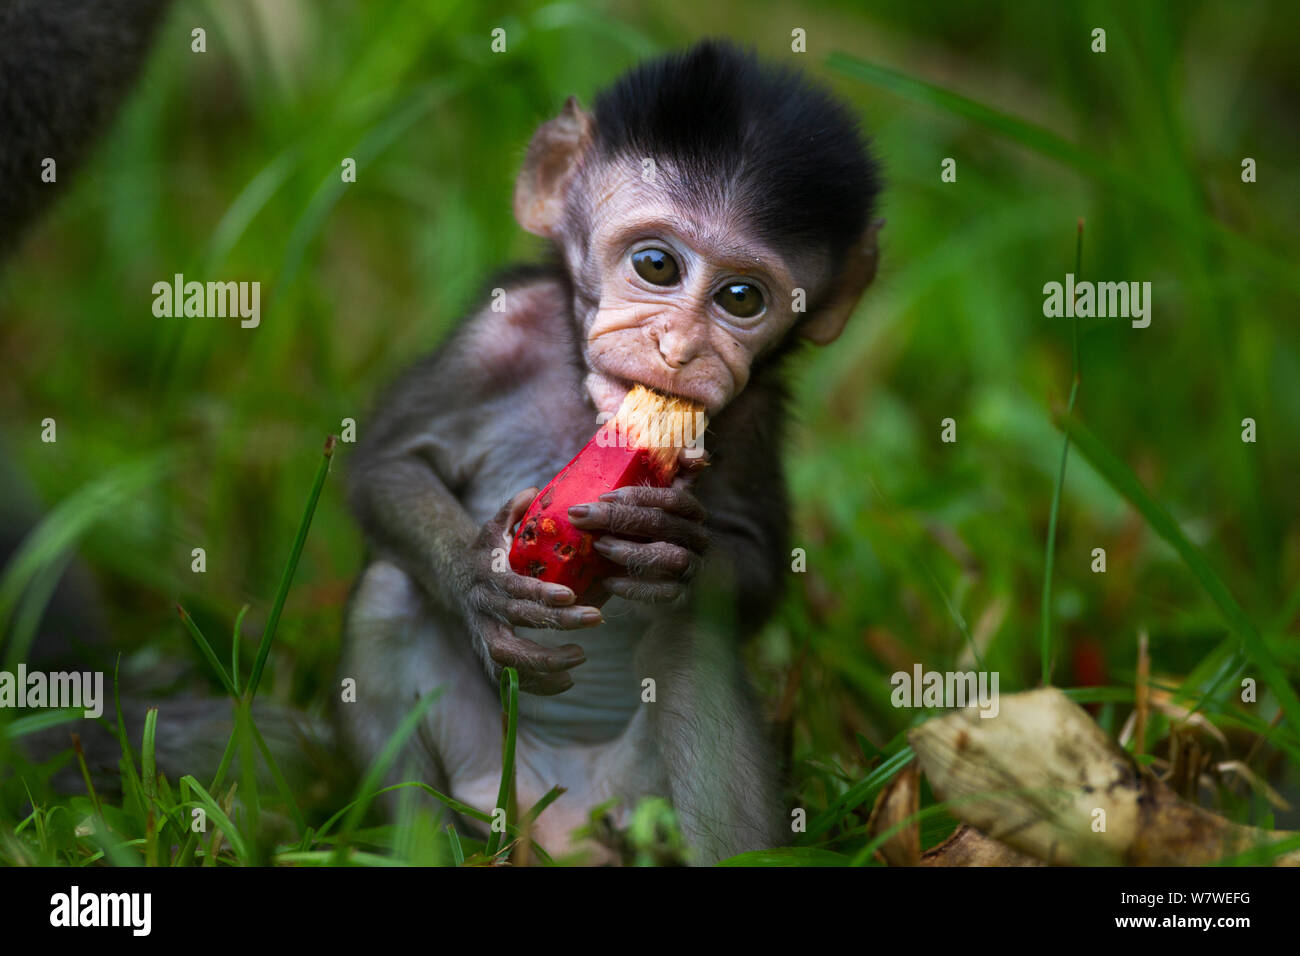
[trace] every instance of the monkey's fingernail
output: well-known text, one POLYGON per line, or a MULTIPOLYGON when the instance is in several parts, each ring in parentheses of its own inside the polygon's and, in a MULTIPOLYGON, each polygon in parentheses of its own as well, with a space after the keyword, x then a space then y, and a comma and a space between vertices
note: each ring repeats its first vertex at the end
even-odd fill
POLYGON ((568 510, 568 513, 571 518, 584 518, 589 516, 590 508, 588 505, 583 504, 571 506, 568 510))
POLYGON ((599 496, 598 500, 605 502, 615 502, 619 500, 619 493, 612 491, 603 493, 599 496))
POLYGON ((548 600, 555 602, 571 603, 575 598, 574 592, 569 588, 565 586, 556 584, 550 584, 546 589, 545 593, 548 600))
POLYGON ((585 626, 593 626, 603 622, 603 616, 599 610, 591 609, 582 613, 580 620, 585 626))

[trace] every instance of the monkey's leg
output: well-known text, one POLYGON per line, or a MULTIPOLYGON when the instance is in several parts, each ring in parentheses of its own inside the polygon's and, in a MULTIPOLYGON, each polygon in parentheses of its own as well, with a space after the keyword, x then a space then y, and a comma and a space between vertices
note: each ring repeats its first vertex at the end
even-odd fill
MULTIPOLYGON (((408 576, 395 565, 379 559, 365 569, 348 609, 340 680, 355 679, 356 701, 341 700, 337 707, 340 734, 362 770, 373 761, 419 699, 438 688, 440 693, 391 771, 388 784, 416 778, 477 808, 490 810, 495 802, 501 767, 500 704, 470 651, 468 639, 454 617, 431 607, 408 576)), ((390 809, 398 803, 390 796, 390 809)))
MULTIPOLYGON (((387 782, 420 779, 462 802, 489 813, 495 809, 502 766, 501 712, 498 695, 472 654, 464 626, 453 617, 432 607, 408 576, 394 565, 381 559, 365 569, 349 608, 341 678, 356 680, 356 701, 339 703, 340 736, 347 744, 360 770, 374 760, 417 699, 437 688, 442 689, 387 782)), ((601 678, 592 673, 572 691, 558 697, 523 696, 516 744, 515 789, 520 814, 537 803, 554 785, 567 791, 535 821, 530 836, 554 856, 580 850, 588 863, 613 861, 606 849, 574 839, 574 829, 586 823, 591 809, 617 796, 616 825, 626 825, 626 812, 644 795, 665 792, 649 729, 649 713, 634 713, 625 727, 594 739, 579 738, 566 721, 564 708, 552 713, 561 698, 582 710, 584 688, 599 687, 601 678)), ((459 821, 463 829, 480 837, 487 836, 481 824, 459 821)), ((387 804, 392 810, 397 805, 391 794, 387 804)), ((554 640, 563 640, 563 632, 554 632, 554 640)))
POLYGON ((697 855, 695 863, 709 864, 737 853, 780 845, 789 841, 780 800, 779 769, 776 754, 768 741, 759 709, 748 690, 743 668, 732 641, 698 625, 670 618, 653 624, 640 649, 638 663, 642 674, 656 681, 656 702, 647 704, 652 733, 669 780, 671 794, 684 834, 697 855))
MULTIPOLYGON (((436 689, 440 692, 385 783, 417 779, 466 804, 491 814, 496 808, 502 767, 502 721, 498 691, 486 678, 472 651, 464 626, 457 618, 432 606, 408 576, 395 565, 381 560, 366 568, 349 608, 341 678, 356 680, 356 701, 338 703, 340 733, 360 770, 375 759, 417 700, 436 689)), ((515 787, 520 813, 535 804, 553 785, 569 790, 535 822, 531 836, 552 854, 590 848, 572 842, 572 830, 585 823, 591 808, 621 791, 649 763, 636 730, 645 720, 634 721, 627 731, 602 744, 587 744, 537 726, 526 716, 528 695, 522 703, 516 744, 515 787)), ((462 831, 483 838, 488 835, 481 822, 457 820, 462 831)), ((397 808, 400 791, 385 800, 390 812, 397 808)))

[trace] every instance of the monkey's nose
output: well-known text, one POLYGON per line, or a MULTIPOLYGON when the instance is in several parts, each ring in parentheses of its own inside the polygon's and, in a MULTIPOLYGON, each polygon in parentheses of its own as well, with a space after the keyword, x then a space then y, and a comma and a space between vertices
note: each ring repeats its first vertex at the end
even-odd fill
POLYGON ((668 355, 661 350, 661 356, 670 369, 675 370, 673 371, 680 369, 684 363, 676 360, 672 356, 668 355))
POLYGON ((663 361, 671 370, 678 370, 687 364, 694 356, 697 350, 693 342, 687 337, 670 331, 662 333, 652 330, 651 336, 663 361))

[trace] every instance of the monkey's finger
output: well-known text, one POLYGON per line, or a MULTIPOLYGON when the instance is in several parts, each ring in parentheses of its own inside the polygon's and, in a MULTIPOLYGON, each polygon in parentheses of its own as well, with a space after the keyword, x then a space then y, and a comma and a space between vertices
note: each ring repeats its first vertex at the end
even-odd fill
POLYGON ((535 602, 555 607, 562 607, 574 604, 577 596, 572 589, 563 585, 511 572, 500 574, 498 582, 499 590, 513 598, 535 602))
POLYGON ((553 696, 568 690, 574 686, 574 679, 568 672, 556 674, 537 675, 521 682, 521 689, 526 692, 541 696, 553 696))
POLYGON ((600 501, 610 502, 642 507, 655 507, 697 522, 703 522, 707 517, 707 512, 696 496, 688 490, 689 482, 681 478, 676 478, 672 486, 665 488, 646 486, 628 486, 612 490, 599 496, 600 501))
POLYGON ((603 616, 598 609, 587 606, 577 606, 554 608, 529 600, 510 600, 503 603, 497 612, 499 617, 511 625, 538 628, 565 629, 576 629, 596 626, 603 622, 603 616))
POLYGON ((702 554, 709 546, 709 533, 703 524, 670 513, 659 507, 642 507, 606 501, 598 501, 593 503, 575 506, 569 509, 568 516, 573 526, 586 530, 606 531, 618 535, 676 543, 702 554))
POLYGON ((500 632, 491 637, 488 647, 490 658, 500 665, 515 667, 522 675, 526 672, 532 674, 551 674, 563 672, 586 661, 584 650, 578 644, 567 644, 552 649, 508 632, 500 632))
POLYGON ((625 567, 631 576, 641 578, 658 575, 680 579, 693 572, 698 558, 685 548, 663 541, 637 542, 606 535, 595 541, 593 548, 617 564, 625 567))
POLYGON ((508 511, 505 527, 507 531, 514 529, 540 491, 537 487, 530 487, 516 494, 507 505, 508 511))
POLYGON ((678 599, 685 592, 681 581, 650 581, 642 578, 624 577, 611 577, 603 579, 602 584, 611 593, 628 600, 654 604, 670 603, 678 599))
POLYGON ((516 639, 509 627, 489 618, 479 618, 475 629, 480 645, 487 655, 486 665, 489 677, 494 686, 499 686, 506 665, 514 667, 518 673, 520 689, 528 693, 545 696, 558 694, 573 686, 572 677, 565 671, 536 670, 535 660, 511 653, 505 648, 506 642, 516 639))
MULTIPOLYGON (((569 672, 551 673, 537 673, 529 671, 519 671, 519 685, 521 691, 541 696, 552 696, 570 689, 575 682, 569 672)), ((493 662, 490 674, 493 684, 499 686, 504 666, 493 662)))
POLYGON ((504 504, 488 523, 487 527, 491 529, 494 535, 506 536, 517 524, 539 491, 536 487, 521 490, 504 504))

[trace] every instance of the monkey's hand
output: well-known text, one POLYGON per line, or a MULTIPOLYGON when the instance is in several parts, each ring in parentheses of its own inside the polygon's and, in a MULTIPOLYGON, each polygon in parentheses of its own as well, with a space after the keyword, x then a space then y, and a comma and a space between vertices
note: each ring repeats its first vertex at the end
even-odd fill
POLYGON ((570 588, 515 573, 498 549, 509 548, 508 530, 515 526, 539 491, 536 487, 520 492, 483 526, 470 550, 468 580, 461 597, 461 609, 475 649, 495 683, 506 666, 517 669, 522 690, 541 695, 556 695, 574 686, 569 670, 586 660, 583 648, 573 643, 551 648, 515 635, 513 627, 575 629, 599 625, 603 619, 598 608, 575 605, 576 596, 570 588))
POLYGON ((607 592, 630 600, 656 604, 673 602, 682 597, 709 547, 710 536, 705 524, 706 510, 690 489, 691 476, 678 476, 669 487, 628 486, 602 494, 596 502, 571 508, 568 516, 576 528, 605 533, 592 547, 625 570, 626 574, 605 578, 601 583, 607 592))

